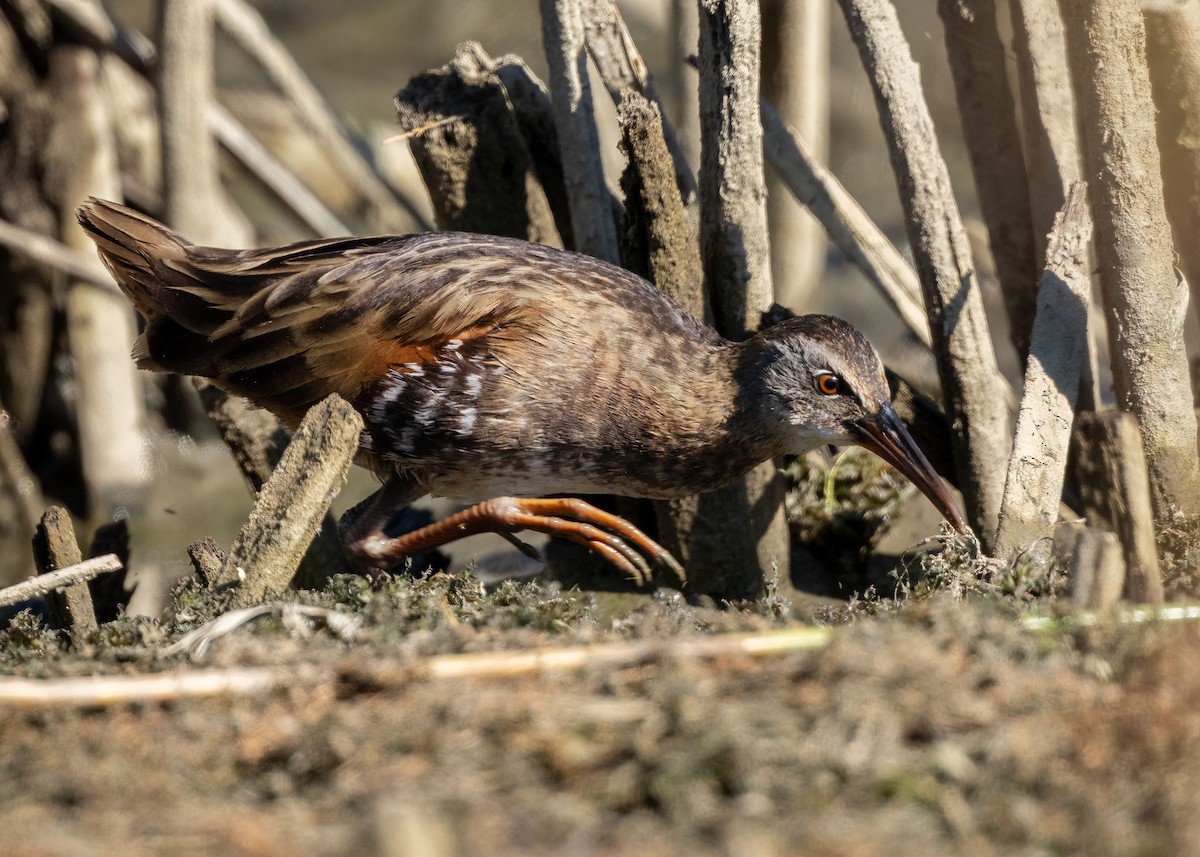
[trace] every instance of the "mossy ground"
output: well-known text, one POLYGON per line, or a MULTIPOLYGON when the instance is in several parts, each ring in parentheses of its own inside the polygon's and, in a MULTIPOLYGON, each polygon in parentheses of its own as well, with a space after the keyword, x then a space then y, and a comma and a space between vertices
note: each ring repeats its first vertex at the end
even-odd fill
MULTIPOLYGON (((168 645, 226 610, 224 600, 189 581, 176 586, 163 618, 124 617, 70 648, 26 614, 0 634, 0 673, 41 677, 285 666, 295 677, 277 691, 211 699, 92 707, 0 708, 0 802, 7 849, 32 854, 243 854, 580 855, 1141 854, 1194 853, 1200 845, 1200 679, 1191 665, 1200 654, 1200 626, 1183 624, 1023 627, 1029 611, 1055 611, 1053 567, 990 564, 967 542, 941 539, 891 571, 888 598, 869 588, 839 602, 808 603, 773 585, 758 601, 718 606, 667 591, 652 596, 579 592, 539 581, 482 586, 469 572, 389 579, 376 589, 360 578, 336 577, 321 591, 290 593, 285 600, 354 617, 358 630, 350 640, 322 624, 268 614, 213 642, 202 658, 163 654, 168 645), (624 666, 472 679, 428 678, 410 668, 435 655, 597 644, 632 639, 682 641, 624 666), (686 641, 709 634, 782 629, 816 622, 837 624, 823 649, 768 656, 692 657, 686 641), (403 681, 372 681, 389 670, 403 681)), ((842 458, 832 477, 806 471, 792 497, 798 530, 814 541, 829 533, 825 555, 850 570, 866 556, 886 521, 911 499, 885 472, 842 458)))
MULTIPOLYGON (((998 594, 940 595, 879 611, 849 611, 825 649, 776 656, 705 659, 667 651, 626 666, 507 678, 306 681, 306 667, 331 667, 344 677, 413 665, 427 655, 781 628, 813 617, 784 617, 768 602, 721 610, 690 606, 677 596, 600 598, 508 583, 487 593, 463 574, 390 582, 378 592, 346 578, 295 600, 354 614, 363 624, 351 643, 318 627, 301 632, 267 616, 214 643, 200 665, 212 668, 270 665, 294 667, 297 680, 280 691, 228 698, 91 708, 0 708, 0 795, 8 841, 33 854, 113 853, 712 854, 1192 853, 1199 841, 1200 682, 1190 664, 1200 653, 1200 629, 1192 625, 1121 626, 1035 632, 1020 627, 1021 602, 998 594), (387 851, 415 841, 436 850, 387 851)), ((185 657, 163 658, 162 644, 199 624, 211 605, 186 589, 175 594, 176 617, 158 624, 127 618, 73 652, 21 622, 3 638, 3 670, 17 674, 64 675, 188 669, 185 657)))

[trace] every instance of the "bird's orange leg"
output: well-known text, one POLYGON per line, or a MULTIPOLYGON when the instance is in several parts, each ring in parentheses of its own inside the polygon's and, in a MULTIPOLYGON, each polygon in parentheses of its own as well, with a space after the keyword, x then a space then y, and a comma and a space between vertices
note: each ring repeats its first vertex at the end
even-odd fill
POLYGON ((681 581, 687 580, 681 565, 663 548, 627 521, 574 498, 551 499, 495 498, 476 505, 406 535, 390 538, 382 533, 385 486, 375 497, 374 513, 367 511, 344 530, 348 549, 358 557, 377 568, 394 566, 406 557, 475 534, 493 532, 508 536, 522 530, 531 530, 570 540, 587 547, 630 576, 640 585, 650 582, 650 568, 644 554, 673 571, 681 581))
POLYGON ((338 533, 351 564, 360 572, 369 576, 374 572, 389 569, 403 560, 403 556, 389 562, 386 549, 392 538, 385 531, 385 527, 397 513, 427 492, 427 487, 415 481, 393 476, 378 490, 343 514, 338 522, 338 533))

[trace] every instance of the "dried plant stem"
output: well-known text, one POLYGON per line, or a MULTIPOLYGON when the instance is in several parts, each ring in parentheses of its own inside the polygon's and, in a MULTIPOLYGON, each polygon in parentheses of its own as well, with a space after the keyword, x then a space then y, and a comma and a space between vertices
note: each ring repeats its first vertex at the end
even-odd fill
POLYGON ((158 108, 161 128, 164 210, 165 221, 195 242, 218 244, 219 228, 216 224, 219 200, 216 144, 208 129, 206 108, 214 99, 214 44, 212 7, 209 0, 164 0, 159 9, 159 31, 158 108))
MULTIPOLYGON (((136 504, 147 479, 143 443, 144 412, 141 383, 129 355, 135 335, 134 312, 125 297, 71 282, 65 297, 68 343, 78 389, 76 412, 83 469, 93 513, 105 514, 115 507, 136 504)), ((121 184, 112 118, 104 102, 100 58, 85 48, 64 48, 55 52, 51 75, 58 110, 61 115, 48 149, 59 161, 55 168, 60 171, 60 233, 64 244, 77 254, 94 259, 94 247, 74 217, 75 209, 90 195, 119 200, 121 184)), ((103 269, 97 259, 93 264, 98 271, 103 269)))
POLYGON ((109 15, 105 5, 97 0, 49 0, 45 3, 56 26, 61 27, 75 39, 91 48, 113 52, 134 69, 144 75, 155 63, 155 47, 144 35, 126 28, 109 15))
POLYGON ((1055 217, 1065 201, 1069 185, 1081 178, 1074 96, 1067 57, 1065 35, 1058 0, 1010 0, 1013 35, 1013 52, 1016 59, 1023 126, 1035 260, 1044 258, 1049 234, 1055 217))
POLYGON ((1197 425, 1182 331, 1189 291, 1173 267, 1174 250, 1166 217, 1149 77, 1145 59, 1145 28, 1137 5, 1126 0, 1067 0, 1064 6, 1068 42, 1084 120, 1084 146, 1089 174, 1093 176, 1092 193, 1102 292, 1105 303, 1118 405, 1137 416, 1143 436, 1156 525, 1161 535, 1182 516, 1188 519, 1200 513, 1200 459, 1197 454, 1197 425))
POLYGON ((1006 389, 997 367, 969 247, 923 93, 919 75, 890 0, 839 0, 872 85, 906 216, 906 227, 920 275, 947 412, 954 430, 953 449, 970 522, 988 551, 994 543, 1010 439, 1006 389))
POLYGON ((285 167, 235 118, 218 103, 209 103, 207 113, 208 127, 215 139, 314 233, 321 237, 333 237, 351 234, 351 230, 337 218, 313 192, 285 167))
MULTIPOLYGON (((571 223, 570 207, 563 174, 563 168, 552 102, 548 90, 521 58, 515 55, 506 55, 496 60, 490 70, 503 86, 526 147, 533 162, 537 177, 552 212, 555 225, 564 247, 574 248, 575 244, 571 223)), ((620 202, 610 197, 609 205, 615 212, 620 202)))
POLYGON ((627 90, 638 93, 654 104, 659 109, 663 138, 671 156, 677 187, 685 206, 693 204, 697 197, 696 180, 673 128, 665 118, 663 106, 652 77, 642 59, 614 0, 582 0, 582 13, 588 51, 613 102, 620 108, 627 90))
POLYGON ((1156 545, 1151 500, 1142 442, 1136 419, 1129 413, 1110 409, 1101 412, 1078 415, 1075 426, 1077 453, 1075 457, 1076 481, 1080 488, 1082 511, 1094 526, 1103 523, 1119 535, 1123 549, 1126 569, 1125 597, 1132 602, 1160 604, 1164 601, 1163 583, 1156 545))
MULTIPOLYGON (((701 0, 699 53, 702 144, 700 178, 700 240, 705 279, 717 329, 727 337, 740 340, 752 334, 773 302, 767 222, 758 72, 761 36, 757 0, 701 0)), ((786 580, 790 573, 790 541, 783 509, 783 487, 774 462, 768 461, 722 490, 701 496, 698 513, 709 525, 695 530, 693 550, 705 557, 715 575, 701 586, 701 591, 738 598, 759 591, 764 572, 775 567, 786 580)))
POLYGON ((1008 81, 1005 49, 997 26, 995 0, 939 0, 938 9, 943 25, 957 102, 980 205, 988 230, 991 249, 1009 317, 1011 338, 1023 362, 1028 352, 1038 294, 1036 287, 1038 257, 1033 239, 1028 182, 1014 100, 1008 81))
POLYGON ((82 286, 99 289, 116 297, 123 297, 115 283, 94 257, 94 246, 91 254, 75 250, 47 236, 21 228, 0 219, 0 245, 21 254, 38 263, 61 271, 82 286))
MULTIPOLYGON (((761 5, 764 29, 762 87, 764 102, 775 104, 787 125, 796 128, 817 161, 828 162, 829 133, 830 27, 831 4, 826 0, 762 0, 761 5)), ((813 212, 804 205, 803 199, 783 191, 786 182, 768 153, 774 172, 768 172, 768 215, 772 236, 773 279, 779 302, 806 311, 812 308, 824 269, 827 238, 813 212)))
MULTIPOLYGON (((1075 99, 1066 48, 1066 39, 1058 0, 1011 0, 1012 47, 1017 69, 1034 254, 1034 259, 1043 259, 1054 218, 1065 201, 1068 188, 1082 177, 1075 99)), ((1078 411, 1095 411, 1103 400, 1099 386, 1099 363, 1095 330, 1103 327, 1101 309, 1093 303, 1089 321, 1089 334, 1078 403, 1078 411)))
POLYGON ((373 161, 363 155, 362 151, 370 151, 362 141, 356 141, 280 42, 272 35, 257 11, 241 0, 206 0, 211 3, 216 22, 240 47, 261 66, 262 70, 295 109, 303 122, 314 135, 322 149, 341 173, 370 204, 372 212, 371 218, 378 230, 393 232, 411 231, 414 225, 421 230, 432 229, 417 207, 383 179, 373 161))
POLYGON ((63 568, 45 573, 0 590, 0 606, 8 606, 45 596, 52 592, 72 585, 83 584, 104 574, 120 570, 122 566, 119 558, 113 554, 108 554, 67 566, 63 568))
POLYGON ((907 327, 926 347, 931 344, 929 324, 922 301, 920 283, 916 273, 888 238, 827 168, 818 160, 798 133, 786 125, 774 107, 765 101, 761 105, 765 151, 768 159, 792 194, 820 221, 835 244, 891 304, 907 327))
MULTIPOLYGON (((44 503, 39 485, 26 460, 15 437, 7 425, 0 425, 0 491, 8 495, 18 519, 13 530, 25 537, 32 534, 36 528, 44 503)), ((4 412, 0 408, 0 421, 4 412)))
POLYGON ((586 42, 581 0, 540 0, 543 40, 550 71, 549 81, 555 116, 576 250, 616 264, 620 261, 619 245, 603 170, 590 86, 588 81, 586 42))
POLYGON ((718 330, 731 339, 743 339, 755 331, 760 316, 774 301, 770 267, 758 77, 761 34, 757 3, 746 0, 703 0, 700 4, 700 74, 702 147, 700 181, 701 207, 701 248, 718 330))
POLYGON ((1147 31, 1149 67, 1157 115, 1159 149, 1161 153, 1166 211, 1176 237, 1175 247, 1190 287, 1193 306, 1200 307, 1200 201, 1200 93, 1200 4, 1195 2, 1142 4, 1147 31))
POLYGON ((303 666, 193 670, 184 672, 135 676, 101 676, 61 679, 32 679, 0 677, 0 705, 25 706, 98 706, 228 695, 249 695, 302 684, 337 681, 343 673, 365 678, 372 687, 401 687, 415 680, 454 680, 504 678, 543 673, 561 673, 601 667, 612 668, 660 659, 760 657, 823 648, 834 633, 828 628, 799 628, 772 632, 687 637, 661 641, 620 642, 578 647, 549 647, 541 649, 435 656, 410 664, 388 664, 364 669, 360 660, 347 663, 342 671, 303 666))

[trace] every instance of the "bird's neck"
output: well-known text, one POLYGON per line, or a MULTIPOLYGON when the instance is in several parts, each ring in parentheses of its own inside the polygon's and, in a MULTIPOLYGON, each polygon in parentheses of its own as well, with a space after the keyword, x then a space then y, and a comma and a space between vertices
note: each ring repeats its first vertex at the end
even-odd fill
POLYGON ((756 337, 744 342, 725 342, 691 367, 687 378, 679 378, 673 387, 685 393, 685 399, 666 410, 675 424, 666 434, 674 448, 669 458, 672 472, 662 474, 664 493, 669 495, 696 493, 694 486, 701 485, 710 490, 726 485, 764 461, 785 454, 785 444, 763 411, 763 389, 761 377, 762 346, 756 337))

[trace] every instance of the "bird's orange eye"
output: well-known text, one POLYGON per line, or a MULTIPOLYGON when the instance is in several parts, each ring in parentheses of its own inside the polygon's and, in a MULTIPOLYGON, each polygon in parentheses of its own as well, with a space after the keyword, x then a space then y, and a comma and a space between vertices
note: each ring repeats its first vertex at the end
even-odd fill
POLYGON ((819 392, 828 396, 833 396, 842 392, 843 386, 841 379, 837 376, 831 373, 821 373, 816 378, 816 385, 819 392))

